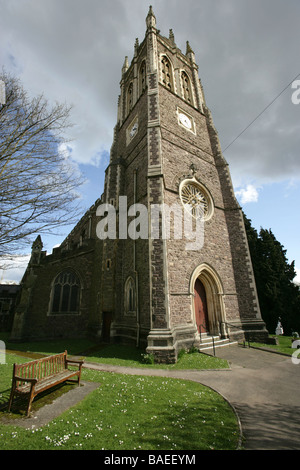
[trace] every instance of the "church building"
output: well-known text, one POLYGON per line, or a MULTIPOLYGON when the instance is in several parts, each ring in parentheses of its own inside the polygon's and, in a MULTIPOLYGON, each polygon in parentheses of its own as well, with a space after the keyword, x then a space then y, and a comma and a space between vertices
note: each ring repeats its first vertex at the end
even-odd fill
POLYGON ((155 16, 151 6, 146 21, 145 39, 140 43, 136 40, 131 64, 126 57, 122 70, 117 118, 103 193, 86 213, 59 247, 50 254, 44 252, 41 238, 37 237, 32 247, 32 255, 22 281, 10 340, 35 340, 74 337, 95 337, 101 341, 133 344, 143 348, 159 362, 175 362, 179 349, 199 347, 206 337, 266 340, 268 333, 262 320, 241 208, 235 198, 228 165, 222 154, 217 132, 205 100, 194 53, 188 41, 185 54, 176 45, 173 31, 169 30, 169 37, 162 36, 157 28, 155 16))

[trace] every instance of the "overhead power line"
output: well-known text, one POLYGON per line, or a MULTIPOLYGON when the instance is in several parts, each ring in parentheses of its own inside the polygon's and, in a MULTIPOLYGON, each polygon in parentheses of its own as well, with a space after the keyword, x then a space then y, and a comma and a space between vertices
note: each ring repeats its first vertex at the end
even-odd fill
POLYGON ((240 132, 236 138, 222 151, 224 152, 244 133, 263 113, 283 94, 287 88, 289 88, 294 81, 300 76, 300 72, 280 93, 258 114, 244 129, 244 130, 240 132))

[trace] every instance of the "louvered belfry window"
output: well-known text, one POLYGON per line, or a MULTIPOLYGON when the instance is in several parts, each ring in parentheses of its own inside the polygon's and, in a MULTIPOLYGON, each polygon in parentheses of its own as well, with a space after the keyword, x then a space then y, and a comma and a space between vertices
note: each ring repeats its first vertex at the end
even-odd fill
POLYGON ((182 85, 183 93, 183 98, 188 102, 191 104, 192 104, 191 87, 189 78, 186 72, 182 71, 181 76, 182 85))
POLYGON ((170 90, 170 91, 174 91, 173 88, 173 84, 172 69, 170 61, 168 60, 166 56, 162 56, 161 61, 161 68, 162 82, 166 88, 170 90))

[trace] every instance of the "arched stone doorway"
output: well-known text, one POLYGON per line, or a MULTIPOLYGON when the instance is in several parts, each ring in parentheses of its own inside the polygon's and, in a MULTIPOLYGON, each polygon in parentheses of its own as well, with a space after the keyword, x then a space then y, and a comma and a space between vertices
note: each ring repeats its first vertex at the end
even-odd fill
POLYGON ((192 318, 197 328, 199 334, 206 333, 224 336, 225 310, 223 300, 223 289, 222 284, 218 275, 213 268, 206 264, 202 264, 195 269, 190 280, 190 292, 192 295, 192 318))
POLYGON ((198 277, 195 282, 194 291, 194 296, 195 320, 198 332, 199 333, 207 333, 209 330, 209 325, 207 305, 207 301, 205 287, 198 277))

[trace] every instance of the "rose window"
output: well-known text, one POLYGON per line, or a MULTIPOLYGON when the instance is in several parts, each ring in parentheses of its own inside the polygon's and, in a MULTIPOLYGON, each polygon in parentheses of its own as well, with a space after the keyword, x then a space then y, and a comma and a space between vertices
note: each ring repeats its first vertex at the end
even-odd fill
POLYGON ((185 208, 194 218, 198 218, 203 217, 206 221, 212 214, 212 204, 209 196, 204 189, 198 182, 193 180, 183 182, 180 191, 180 197, 183 204, 185 208))

